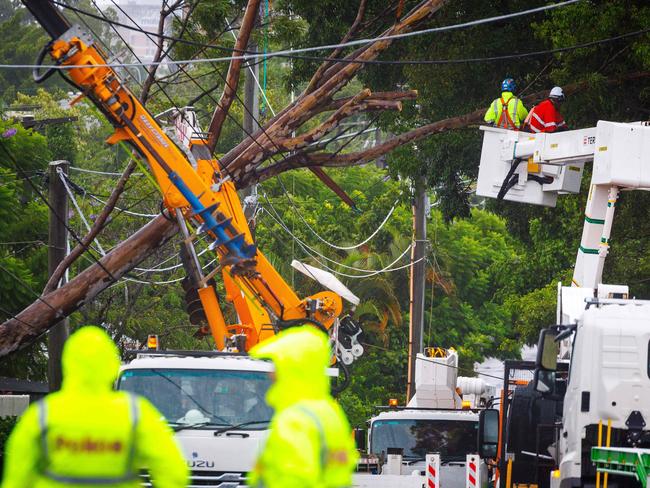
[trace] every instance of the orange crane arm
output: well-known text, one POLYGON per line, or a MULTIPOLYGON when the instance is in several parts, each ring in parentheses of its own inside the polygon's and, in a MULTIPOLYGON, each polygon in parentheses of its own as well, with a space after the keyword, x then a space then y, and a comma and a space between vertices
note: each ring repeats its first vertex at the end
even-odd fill
MULTIPOLYGON (((53 39, 39 55, 39 65, 48 53, 59 67, 66 67, 64 78, 76 87, 98 107, 115 128, 114 134, 106 141, 110 144, 125 141, 133 146, 146 160, 161 189, 165 205, 186 232, 185 244, 190 243, 200 233, 206 233, 212 241, 211 248, 217 253, 229 296, 242 320, 242 325, 251 328, 247 334, 246 348, 274 333, 280 323, 295 319, 309 319, 330 328, 342 312, 342 299, 337 293, 326 291, 301 300, 254 244, 233 182, 224 177, 217 161, 212 159, 199 160, 195 169, 186 155, 167 135, 154 118, 123 83, 113 68, 107 65, 106 57, 95 44, 91 36, 76 25, 71 26, 50 0, 22 0, 53 39), (188 234, 186 221, 197 226, 196 234, 188 234), (255 304, 261 304, 265 313, 253 311, 255 304)), ((222 350, 230 333, 213 286, 207 284, 210 274, 200 280, 198 293, 218 348, 222 350)), ((38 82, 55 72, 51 69, 43 75, 35 74, 38 82)))

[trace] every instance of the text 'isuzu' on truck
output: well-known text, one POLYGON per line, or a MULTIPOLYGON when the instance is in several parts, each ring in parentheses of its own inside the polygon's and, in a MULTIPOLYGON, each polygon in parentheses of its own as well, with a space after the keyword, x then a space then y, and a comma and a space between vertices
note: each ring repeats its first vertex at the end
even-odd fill
POLYGON ((592 178, 586 206, 584 227, 571 287, 558 287, 557 323, 541 332, 534 376, 525 401, 512 402, 508 412, 493 410, 482 412, 480 423, 480 455, 498 465, 497 474, 501 488, 509 488, 509 484, 537 484, 554 488, 647 486, 650 460, 650 301, 630 299, 627 285, 602 285, 602 272, 609 249, 613 219, 620 190, 650 189, 650 126, 645 123, 618 123, 599 121, 597 127, 566 132, 533 134, 486 127, 476 194, 488 197, 553 207, 559 194, 579 192, 584 163, 593 161, 592 178), (517 426, 537 437, 537 451, 524 453, 510 426, 513 418, 518 418, 517 426), (540 459, 551 461, 542 473, 533 466, 541 466, 540 459))

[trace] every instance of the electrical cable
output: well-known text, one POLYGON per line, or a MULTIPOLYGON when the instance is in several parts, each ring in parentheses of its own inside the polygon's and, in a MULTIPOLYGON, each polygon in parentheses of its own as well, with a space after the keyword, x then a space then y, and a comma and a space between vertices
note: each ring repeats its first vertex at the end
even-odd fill
POLYGON ((0 308, 0 312, 1 312, 24 325, 28 326, 32 330, 38 329, 37 328, 37 327, 21 319, 7 310, 1 307, 0 308))
POLYGON ((49 303, 39 294, 31 288, 31 286, 20 277, 16 275, 7 268, 0 263, 0 269, 13 278, 16 282, 20 283, 23 287, 34 295, 38 301, 40 301, 46 305, 55 312, 58 310, 49 303))
MULTIPOLYGON (((109 172, 93 170, 73 166, 69 166, 69 169, 74 171, 105 176, 116 176, 121 177, 122 173, 113 172, 109 172)), ((131 176, 145 176, 141 173, 132 173, 131 176)))
MULTIPOLYGON (((348 248, 340 247, 331 243, 318 234, 305 219, 295 204, 288 191, 280 175, 276 175, 285 195, 298 216, 307 227, 319 240, 333 248, 344 250, 348 250, 348 248)), ((378 120, 381 114, 379 114, 366 124, 365 128, 359 131, 338 148, 327 160, 330 160, 337 156, 343 149, 353 142, 354 139, 360 134, 366 130, 378 120)), ((379 229, 371 237, 371 238, 358 245, 350 247, 352 249, 357 248, 364 244, 378 233, 379 229)))
MULTIPOLYGON (((495 56, 475 58, 463 58, 432 60, 357 60, 341 58, 330 58, 313 56, 283 55, 278 57, 316 61, 339 62, 349 64, 378 65, 434 65, 457 64, 466 64, 510 60, 567 52, 608 43, 627 38, 639 36, 650 32, 649 28, 620 35, 565 47, 495 56)), ((223 58, 204 58, 178 61, 127 63, 112 63, 95 66, 99 67, 128 67, 147 66, 159 64, 168 64, 215 63, 228 61, 232 58, 221 57, 223 58)), ((34 69, 42 66, 33 64, 0 64, 0 69, 34 69)), ((83 66, 66 65, 68 66, 52 66, 51 68, 57 70, 64 70, 83 66)))
MULTIPOLYGON (((299 59, 296 53, 310 52, 335 49, 368 44, 380 41, 390 40, 390 41, 440 32, 443 32, 486 24, 528 15, 567 6, 576 3, 582 0, 568 0, 531 9, 507 14, 479 19, 459 24, 450 25, 391 35, 349 41, 344 43, 340 43, 277 51, 269 51, 265 53, 251 53, 245 50, 239 50, 218 45, 211 45, 156 33, 133 27, 116 21, 103 19, 99 16, 56 0, 52 0, 54 4, 100 20, 107 21, 112 24, 142 33, 148 36, 153 36, 166 40, 202 47, 212 48, 232 53, 241 52, 249 54, 217 58, 198 60, 190 60, 176 61, 168 64, 184 64, 202 62, 229 62, 234 59, 241 59, 245 60, 263 58, 282 57, 299 59)), ((169 62, 159 62, 154 64, 166 64, 169 62)), ((130 63, 129 66, 144 65, 130 63)), ((329 58, 321 58, 326 61, 329 58)), ((333 59, 337 62, 341 59, 333 59)))
MULTIPOLYGON (((92 232, 92 228, 89 224, 83 212, 80 207, 74 194, 70 188, 66 179, 63 175, 63 170, 57 166, 56 170, 59 177, 69 197, 78 213, 79 217, 89 233, 92 232)), ((102 256, 106 256, 106 253, 96 237, 93 240, 102 256)))
POLYGON ((279 225, 296 241, 306 254, 311 257, 323 267, 335 274, 350 278, 365 278, 389 272, 398 271, 406 268, 425 259, 424 257, 405 265, 393 269, 392 266, 404 257, 413 246, 410 245, 391 263, 382 269, 378 270, 371 270, 349 266, 331 259, 309 246, 292 233, 285 223, 279 218, 279 214, 277 218, 270 212, 266 210, 268 215, 279 225), (320 257, 339 266, 357 271, 367 273, 362 275, 354 275, 340 272, 319 260, 316 256, 320 257))
MULTIPOLYGON (((25 179, 37 195, 45 204, 49 209, 57 220, 64 226, 69 233, 87 253, 91 256, 94 261, 108 276, 112 281, 118 281, 113 275, 94 254, 90 252, 91 250, 68 224, 51 205, 48 200, 38 188, 30 179, 25 179)), ((24 177, 22 166, 18 163, 16 159, 6 147, 4 143, 0 142, 0 147, 12 162, 17 171, 21 173, 24 177)))

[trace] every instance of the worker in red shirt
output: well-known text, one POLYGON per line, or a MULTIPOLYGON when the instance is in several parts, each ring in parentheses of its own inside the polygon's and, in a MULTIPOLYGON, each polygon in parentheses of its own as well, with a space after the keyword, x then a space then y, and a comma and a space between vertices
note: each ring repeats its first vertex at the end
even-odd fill
POLYGON ((569 130, 559 110, 561 105, 565 99, 562 88, 556 85, 550 92, 549 97, 531 109, 524 123, 524 130, 535 133, 542 132, 552 132, 569 130))

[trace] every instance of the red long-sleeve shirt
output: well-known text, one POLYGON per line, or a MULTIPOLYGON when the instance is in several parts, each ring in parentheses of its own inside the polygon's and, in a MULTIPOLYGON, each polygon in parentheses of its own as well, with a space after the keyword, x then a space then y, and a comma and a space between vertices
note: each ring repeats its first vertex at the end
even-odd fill
POLYGON ((566 130, 567 126, 562 116, 550 99, 546 99, 531 109, 524 125, 532 132, 554 132, 560 130, 566 130))

